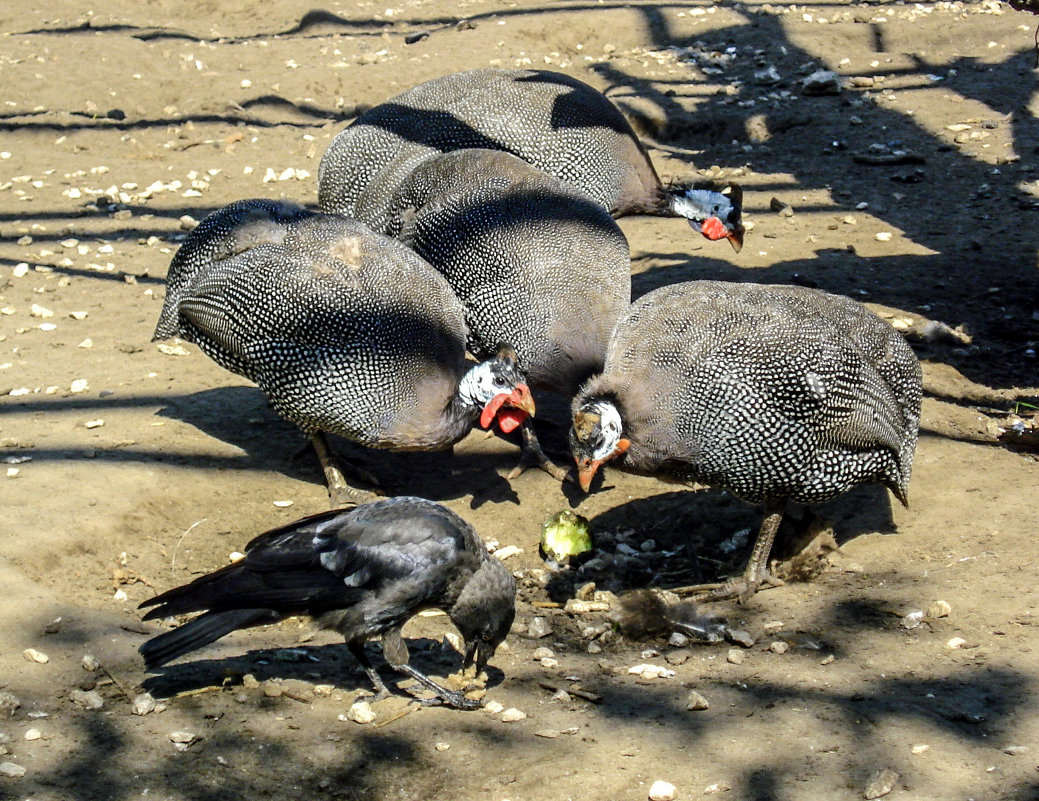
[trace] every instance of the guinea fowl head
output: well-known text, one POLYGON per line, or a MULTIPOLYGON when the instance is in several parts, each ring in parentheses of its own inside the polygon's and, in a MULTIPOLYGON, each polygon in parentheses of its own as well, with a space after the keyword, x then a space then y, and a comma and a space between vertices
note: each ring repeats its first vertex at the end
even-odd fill
POLYGON ((630 440, 623 436, 623 425, 621 415, 615 404, 609 400, 599 399, 586 402, 575 412, 569 438, 571 451, 577 465, 579 482, 584 492, 588 491, 595 474, 603 463, 626 452, 630 446, 630 440))
POLYGON ((459 385, 459 396, 469 405, 480 410, 479 425, 488 429, 496 419, 503 432, 509 433, 523 423, 527 417, 535 415, 535 404, 524 374, 519 367, 515 351, 511 346, 504 344, 499 346, 495 356, 478 364, 466 373, 459 385))
POLYGON ((739 185, 732 183, 725 191, 721 192, 710 189, 684 188, 672 190, 671 195, 672 207, 675 213, 686 218, 692 227, 708 239, 715 240, 727 238, 736 252, 741 251, 745 230, 742 221, 742 190, 739 185))

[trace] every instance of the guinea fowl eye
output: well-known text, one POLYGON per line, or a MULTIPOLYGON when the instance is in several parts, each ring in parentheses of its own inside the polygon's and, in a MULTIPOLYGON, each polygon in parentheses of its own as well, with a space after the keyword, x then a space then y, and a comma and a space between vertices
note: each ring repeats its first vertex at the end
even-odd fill
POLYGON ((494 376, 493 383, 498 387, 502 387, 506 385, 506 382, 504 378, 500 376, 494 376))

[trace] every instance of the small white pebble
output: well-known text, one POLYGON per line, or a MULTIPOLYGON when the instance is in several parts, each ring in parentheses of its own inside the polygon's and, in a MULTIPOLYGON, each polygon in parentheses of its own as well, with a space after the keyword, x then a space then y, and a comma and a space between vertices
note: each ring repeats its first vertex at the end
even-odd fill
POLYGON ((280 508, 284 508, 291 507, 295 502, 291 500, 276 500, 272 502, 274 506, 280 508))
POLYGON ((189 351, 182 346, 177 344, 159 343, 156 348, 164 354, 172 356, 189 356, 189 351))
POLYGON ((947 642, 946 646, 950 649, 957 649, 965 645, 967 641, 961 637, 953 637, 947 642))
POLYGON ((26 772, 26 768, 11 762, 2 762, 0 765, 0 775, 1 775, 11 778, 18 778, 24 776, 26 772))
POLYGON ((88 429, 92 429, 97 428, 104 426, 105 422, 103 419, 98 418, 84 422, 84 427, 88 429))
POLYGON ((509 545, 494 551, 494 556, 500 560, 504 560, 524 552, 522 548, 514 545, 509 545))
POLYGON ((789 644, 781 640, 771 642, 769 649, 774 653, 780 655, 787 653, 789 649, 789 644))
POLYGON ((9 467, 6 471, 6 478, 13 478, 17 477, 20 473, 19 469, 15 467, 9 467))
POLYGON ((233 551, 229 556, 229 562, 234 563, 240 561, 245 558, 245 554, 237 551, 233 551))
POLYGON ((94 672, 100 668, 100 662, 94 655, 86 654, 82 659, 81 664, 84 669, 90 672, 94 672))
POLYGON ((728 650, 727 655, 727 661, 732 664, 743 664, 745 657, 744 653, 741 649, 733 648, 728 650))
POLYGON ((937 600, 929 605, 926 614, 928 618, 937 619, 946 617, 951 614, 951 605, 947 602, 943 600, 937 600))
POLYGON ((15 266, 12 271, 13 277, 18 278, 24 277, 28 273, 29 269, 28 264, 23 262, 15 266))
POLYGON ((84 311, 72 311, 69 316, 76 320, 83 320, 88 316, 88 312, 84 311))
POLYGON ((30 313, 32 317, 44 319, 54 317, 54 312, 38 304, 33 303, 30 308, 30 313))
POLYGON ((92 339, 88 337, 78 344, 79 348, 89 349, 93 347, 92 339))
POLYGON ((501 717, 501 721, 507 723, 520 721, 526 719, 527 715, 519 709, 512 707, 503 711, 501 717))
POLYGON ((442 752, 446 751, 450 749, 450 744, 446 742, 437 742, 434 747, 438 752, 442 752))
POLYGON ((87 390, 89 386, 87 379, 75 379, 70 386, 70 391, 73 393, 81 393, 87 390))
POLYGON ((911 749, 911 753, 914 755, 919 755, 927 752, 931 747, 927 744, 914 744, 911 749))
POLYGON ((672 784, 663 780, 658 780, 654 782, 649 791, 648 798, 652 801, 673 801, 676 796, 676 787, 672 784))
POLYGON ((362 700, 352 704, 346 715, 347 720, 363 725, 373 722, 376 718, 376 713, 372 710, 370 702, 362 700))
POLYGON ((113 593, 113 600, 120 602, 128 600, 128 597, 125 591, 120 588, 113 593))
POLYGON ((48 663, 49 659, 48 655, 34 648, 28 648, 23 651, 23 657, 28 661, 43 664, 48 663))
POLYGON ((187 731, 182 730, 170 733, 169 738, 171 742, 181 744, 189 744, 195 741, 197 738, 197 734, 187 731))
POLYGON ((875 236, 876 241, 886 242, 891 241, 893 235, 889 232, 878 232, 875 236))
POLYGON ((23 738, 27 741, 33 741, 38 740, 42 738, 42 732, 37 728, 29 728, 25 733, 23 738))

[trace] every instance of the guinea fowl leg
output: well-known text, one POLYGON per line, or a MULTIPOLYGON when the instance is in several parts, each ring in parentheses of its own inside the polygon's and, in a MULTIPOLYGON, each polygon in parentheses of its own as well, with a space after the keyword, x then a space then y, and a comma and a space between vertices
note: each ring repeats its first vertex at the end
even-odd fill
POLYGON ((349 641, 347 644, 348 649, 362 667, 375 687, 377 692, 374 700, 380 700, 392 694, 386 686, 381 677, 372 665, 365 652, 363 642, 349 641))
POLYGON ((510 472, 506 477, 510 481, 522 474, 527 468, 532 466, 540 468, 560 482, 570 480, 568 469, 554 464, 544 453, 539 442, 531 419, 527 417, 521 425, 522 444, 520 462, 510 472))
POLYGON ((785 502, 781 501, 766 502, 765 515, 746 567, 742 576, 723 583, 695 585, 672 590, 682 596, 692 596, 696 601, 707 602, 735 599, 744 604, 764 585, 771 587, 782 586, 784 582, 771 575, 768 569, 768 560, 776 534, 785 510, 785 502))
MULTIPOLYGON (((310 439, 324 473, 329 495, 331 508, 338 508, 348 506, 355 506, 366 500, 370 500, 371 493, 367 493, 349 486, 333 455, 326 435, 319 431, 312 435, 310 439)), ((378 487, 378 481, 370 474, 354 466, 354 470, 365 480, 378 487)))
POLYGON ((479 709, 482 705, 479 701, 465 697, 461 692, 453 691, 441 686, 409 664, 410 655, 401 635, 400 627, 395 627, 384 632, 382 639, 384 656, 391 667, 411 677, 437 696, 432 699, 419 699, 423 705, 444 704, 456 709, 465 710, 479 709))

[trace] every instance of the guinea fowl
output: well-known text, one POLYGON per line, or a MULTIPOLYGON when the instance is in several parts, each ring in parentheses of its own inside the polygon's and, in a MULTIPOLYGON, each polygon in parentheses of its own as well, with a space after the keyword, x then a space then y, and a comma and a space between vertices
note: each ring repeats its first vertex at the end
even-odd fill
POLYGON ((149 670, 206 645, 237 629, 277 622, 291 615, 309 615, 325 628, 338 630, 382 697, 389 692, 363 650, 366 640, 381 635, 386 662, 435 693, 436 699, 456 708, 471 709, 481 705, 460 693, 446 689, 410 665, 408 649, 401 636, 401 627, 420 610, 437 609, 445 611, 466 641, 463 669, 475 665, 478 674, 509 632, 514 618, 515 581, 499 560, 490 555, 473 528, 455 513, 436 503, 415 497, 399 497, 366 504, 346 512, 335 510, 308 517, 259 535, 246 546, 244 559, 141 603, 140 608, 155 606, 143 618, 147 620, 195 612, 204 613, 171 631, 154 636, 139 648, 149 670))
POLYGON ((502 346, 491 359, 472 366, 465 361, 466 330, 463 309, 444 278, 411 250, 351 219, 307 211, 291 204, 266 200, 244 200, 231 204, 204 219, 171 262, 166 299, 155 337, 177 335, 196 344, 220 365, 254 381, 279 413, 298 425, 311 438, 322 464, 333 503, 351 499, 352 492, 332 459, 325 431, 369 447, 403 451, 444 449, 463 438, 477 421, 486 429, 496 420, 504 431, 514 430, 535 408, 511 346, 502 346))
POLYGON ((741 222, 742 193, 735 184, 728 195, 687 185, 664 188, 638 136, 618 108, 601 93, 579 80, 557 72, 485 68, 451 74, 422 83, 364 113, 335 137, 322 159, 319 170, 319 203, 325 211, 355 216, 380 231, 385 231, 385 202, 416 161, 433 153, 472 148, 504 150, 584 191, 615 217, 638 214, 686 218, 693 228, 711 240, 727 238, 737 251, 742 247, 744 228, 741 222), (368 194, 364 211, 358 207, 361 197, 368 194))
MULTIPOLYGON (((563 394, 569 399, 586 379, 602 369, 610 333, 630 302, 630 256, 626 238, 609 214, 580 191, 506 152, 481 149, 470 149, 432 155, 417 163, 390 200, 388 233, 408 245, 446 278, 465 309, 469 351, 479 359, 492 355, 498 342, 512 343, 531 387, 563 394)), ((529 419, 523 425, 524 455, 560 480, 567 474, 544 457, 529 419)))
POLYGON ((750 597, 762 583, 777 584, 768 571, 768 556, 787 501, 810 504, 828 500, 863 482, 883 483, 905 504, 918 431, 922 390, 920 364, 902 336, 859 303, 815 289, 702 281, 671 285, 652 291, 633 304, 611 336, 604 373, 590 380, 575 397, 570 441, 584 491, 601 465, 609 459, 625 470, 679 483, 701 483, 725 488, 744 501, 765 504, 765 517, 742 578, 719 584, 687 588, 705 600, 750 597))

